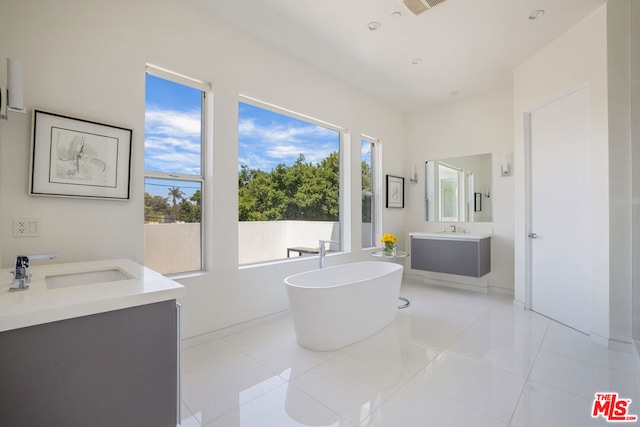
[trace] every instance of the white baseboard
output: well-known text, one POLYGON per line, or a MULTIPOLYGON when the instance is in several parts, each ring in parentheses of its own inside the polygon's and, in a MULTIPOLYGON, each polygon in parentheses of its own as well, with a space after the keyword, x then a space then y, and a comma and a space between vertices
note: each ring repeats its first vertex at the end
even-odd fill
POLYGON ((424 278, 424 283, 430 285, 446 287, 465 290, 476 292, 484 293, 488 293, 488 287, 485 287, 467 284, 436 279, 430 278, 424 278))
POLYGON ((184 349, 190 348, 243 331, 275 321, 288 317, 291 313, 290 309, 234 325, 225 328, 200 335, 184 339, 181 344, 181 348, 184 349))
POLYGON ((512 289, 500 288, 502 287, 489 286, 488 289, 490 293, 505 295, 513 297, 514 295, 514 290, 512 289))
POLYGON ((590 340, 595 343, 607 348, 610 349, 630 354, 637 354, 636 346, 634 342, 625 342, 617 340, 606 338, 596 333, 591 332, 590 336, 590 340))
POLYGON ((526 310, 525 305, 523 302, 518 301, 514 299, 513 302, 513 306, 518 309, 522 310, 526 310))
POLYGON ((476 278, 438 273, 428 274, 403 273, 403 280, 416 283, 423 283, 429 285, 440 286, 466 290, 484 293, 493 293, 511 296, 514 296, 514 290, 500 287, 493 286, 489 286, 487 278, 476 278))

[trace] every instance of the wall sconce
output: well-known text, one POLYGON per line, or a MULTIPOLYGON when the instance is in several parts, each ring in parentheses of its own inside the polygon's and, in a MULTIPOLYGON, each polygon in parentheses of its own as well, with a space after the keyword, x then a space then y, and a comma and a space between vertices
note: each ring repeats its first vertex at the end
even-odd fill
POLYGON ((412 164, 411 166, 409 179, 410 179, 411 182, 416 183, 418 182, 417 171, 416 173, 416 168, 415 164, 412 164))
POLYGON ((0 87, 0 119, 8 119, 8 111, 20 112, 25 113, 24 103, 23 80, 23 74, 22 63, 19 61, 7 58, 7 87, 0 87))
POLYGON ((501 176, 505 177, 510 175, 510 166, 508 160, 507 154, 504 154, 502 159, 501 166, 501 176))

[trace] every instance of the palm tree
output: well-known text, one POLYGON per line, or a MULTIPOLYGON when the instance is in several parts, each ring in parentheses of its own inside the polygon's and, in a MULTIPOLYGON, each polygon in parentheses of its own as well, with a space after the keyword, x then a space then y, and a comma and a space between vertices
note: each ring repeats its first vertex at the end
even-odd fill
POLYGON ((177 201, 183 200, 185 195, 186 194, 182 191, 181 191, 179 187, 170 187, 168 191, 169 196, 172 200, 173 206, 177 206, 177 201))

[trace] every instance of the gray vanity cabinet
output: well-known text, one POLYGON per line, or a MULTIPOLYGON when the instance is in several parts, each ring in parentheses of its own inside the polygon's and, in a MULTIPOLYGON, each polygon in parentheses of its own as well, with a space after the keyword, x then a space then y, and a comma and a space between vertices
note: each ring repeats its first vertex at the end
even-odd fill
POLYGON ((177 414, 178 384, 178 314, 175 299, 161 302, 69 319, 6 331, 0 333, 0 425, 15 427, 47 427, 54 426, 77 427, 138 427, 142 426, 175 427, 177 414))
POLYGON ((411 236, 411 268, 421 270, 475 277, 482 277, 491 271, 491 238, 473 239, 456 239, 419 237, 411 236))

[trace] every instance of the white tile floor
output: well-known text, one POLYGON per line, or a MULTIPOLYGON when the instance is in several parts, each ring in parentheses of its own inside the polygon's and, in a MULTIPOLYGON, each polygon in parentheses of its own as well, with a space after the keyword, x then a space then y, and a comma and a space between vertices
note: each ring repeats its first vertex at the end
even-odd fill
POLYGON ((365 340, 336 352, 312 352, 297 345, 292 320, 287 318, 183 351, 182 406, 183 427, 266 427, 305 426, 421 427, 428 426, 565 427, 609 424, 602 417, 592 419, 591 410, 595 392, 618 392, 621 398, 632 399, 628 414, 640 415, 640 375, 634 355, 606 349, 590 342, 589 337, 534 313, 513 308, 512 297, 427 286, 404 281, 401 293, 411 300, 411 306, 398 312, 396 320, 384 330, 365 340))

